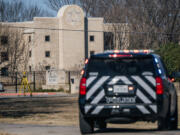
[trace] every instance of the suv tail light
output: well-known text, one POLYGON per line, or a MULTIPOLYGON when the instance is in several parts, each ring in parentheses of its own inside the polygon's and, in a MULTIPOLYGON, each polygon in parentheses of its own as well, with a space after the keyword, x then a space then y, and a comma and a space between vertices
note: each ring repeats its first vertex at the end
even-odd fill
POLYGON ((80 95, 85 95, 86 93, 86 78, 83 77, 80 82, 80 95))
POLYGON ((156 77, 156 94, 158 95, 162 95, 164 91, 163 88, 162 78, 160 77, 156 77))

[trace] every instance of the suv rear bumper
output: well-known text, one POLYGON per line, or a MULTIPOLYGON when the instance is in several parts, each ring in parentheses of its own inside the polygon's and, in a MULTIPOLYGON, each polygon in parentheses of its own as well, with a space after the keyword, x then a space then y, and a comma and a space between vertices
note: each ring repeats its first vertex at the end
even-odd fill
POLYGON ((155 104, 151 104, 147 105, 143 104, 135 104, 137 105, 128 104, 110 105, 106 105, 100 104, 102 105, 90 105, 80 106, 81 111, 84 115, 85 117, 109 119, 110 118, 116 118, 116 119, 120 118, 127 119, 125 118, 136 120, 140 120, 150 121, 154 121, 157 119, 158 115, 157 105, 155 104))

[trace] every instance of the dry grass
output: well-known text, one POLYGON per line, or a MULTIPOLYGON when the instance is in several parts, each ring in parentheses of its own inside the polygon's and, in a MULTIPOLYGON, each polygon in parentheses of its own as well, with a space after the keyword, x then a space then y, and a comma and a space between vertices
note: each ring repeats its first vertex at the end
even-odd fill
POLYGON ((49 98, 32 98, 6 99, 0 99, 0 109, 1 107, 0 114, 0 121, 1 123, 5 122, 6 123, 31 124, 52 125, 77 125, 78 123, 78 112, 77 97, 51 97, 49 98))
POLYGON ((4 133, 0 131, 0 135, 11 135, 13 134, 5 133, 4 133))
MULTIPOLYGON (((30 124, 51 125, 72 126, 78 126, 78 110, 77 97, 49 97, 45 98, 27 98, 7 99, 0 99, 0 109, 1 107, 0 114, 0 122, 2 123, 25 124, 30 124)), ((131 128, 143 129, 156 128, 156 124, 150 123, 140 122, 138 122, 134 124, 128 124, 118 125, 108 124, 108 127, 112 127, 131 128)), ((179 117, 180 115, 180 98, 178 102, 179 106, 179 117)), ((180 116, 179 118, 179 126, 180 124, 180 116)))

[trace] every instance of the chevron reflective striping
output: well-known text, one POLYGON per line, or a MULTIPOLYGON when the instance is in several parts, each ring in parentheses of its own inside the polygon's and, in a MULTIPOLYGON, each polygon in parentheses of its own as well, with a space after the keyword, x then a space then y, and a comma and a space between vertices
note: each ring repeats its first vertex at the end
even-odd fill
POLYGON ((157 105, 150 105, 150 107, 156 114, 157 112, 157 105))
POLYGON ((150 94, 155 100, 156 98, 156 94, 154 90, 149 86, 138 76, 131 76, 139 85, 145 89, 148 94, 149 92, 149 96, 150 94))
POLYGON ((104 89, 102 90, 101 91, 96 97, 95 97, 91 103, 91 104, 95 104, 99 103, 99 102, 105 95, 104 89))
POLYGON ((87 87, 98 77, 96 76, 91 76, 93 77, 89 77, 86 82, 86 87, 87 87))
POLYGON ((136 94, 143 102, 147 104, 151 104, 152 103, 142 92, 138 89, 137 88, 137 93, 136 94))
POLYGON ((97 106, 92 113, 93 114, 99 114, 104 107, 105 106, 97 106))
POLYGON ((102 77, 91 87, 87 93, 86 97, 87 101, 95 92, 98 88, 102 86, 105 81, 110 77, 108 76, 104 76, 102 77))
POLYGON ((89 113, 87 112, 93 107, 90 105, 86 105, 85 108, 85 113, 89 113))
POLYGON ((156 86, 156 82, 153 76, 145 76, 146 79, 154 86, 156 86))
POLYGON ((132 84, 132 82, 130 82, 126 76, 116 76, 107 84, 111 85, 115 84, 120 80, 121 80, 126 84, 132 84))
POLYGON ((142 105, 136 105, 137 108, 144 114, 150 114, 150 112, 142 105))

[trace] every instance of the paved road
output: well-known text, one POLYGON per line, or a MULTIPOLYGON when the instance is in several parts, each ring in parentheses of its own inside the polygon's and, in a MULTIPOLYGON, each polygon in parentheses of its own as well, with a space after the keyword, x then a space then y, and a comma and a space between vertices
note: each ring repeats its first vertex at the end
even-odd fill
MULTIPOLYGON (((6 124, 0 123, 0 131, 2 131, 14 134, 21 135, 80 135, 79 129, 78 127, 56 126, 48 126, 30 125, 10 124, 6 124)), ((112 129, 107 129, 103 131, 95 131, 94 135, 115 135, 119 134, 132 135, 137 135, 141 134, 146 135, 178 135, 180 134, 180 130, 174 131, 167 131, 161 132, 154 129, 150 130, 144 130, 128 129, 124 129, 110 128, 112 129)))

